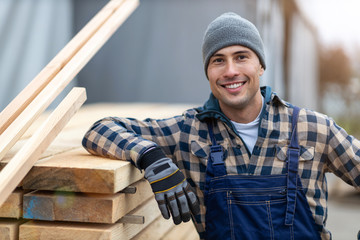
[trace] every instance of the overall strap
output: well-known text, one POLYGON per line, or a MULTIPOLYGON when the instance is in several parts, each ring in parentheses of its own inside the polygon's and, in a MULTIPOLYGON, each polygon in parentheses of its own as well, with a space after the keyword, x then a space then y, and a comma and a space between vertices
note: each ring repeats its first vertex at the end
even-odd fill
POLYGON ((211 175, 216 176, 221 176, 226 175, 226 173, 223 156, 223 150, 222 146, 217 144, 215 136, 213 132, 213 121, 208 121, 207 123, 210 137, 211 139, 212 145, 210 148, 210 158, 209 156, 207 167, 210 172, 211 175))
POLYGON ((285 220, 285 225, 293 225, 294 217, 295 213, 296 199, 296 193, 298 185, 297 179, 298 179, 297 175, 298 171, 298 162, 300 154, 300 148, 298 142, 298 138, 296 126, 297 126, 298 117, 300 109, 294 105, 292 119, 292 129, 290 145, 288 146, 287 157, 287 172, 288 170, 287 177, 287 206, 285 220))

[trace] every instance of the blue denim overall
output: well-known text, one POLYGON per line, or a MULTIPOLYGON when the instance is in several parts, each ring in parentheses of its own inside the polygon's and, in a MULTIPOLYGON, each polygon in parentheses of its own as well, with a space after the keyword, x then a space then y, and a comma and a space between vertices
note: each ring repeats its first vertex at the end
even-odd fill
POLYGON ((299 148, 296 127, 299 109, 295 107, 292 119, 292 132, 291 141, 288 149, 287 174, 275 175, 226 175, 225 164, 224 166, 222 147, 216 143, 212 123, 208 123, 209 131, 212 142, 211 151, 207 166, 205 194, 206 218, 206 225, 205 240, 247 239, 252 240, 278 239, 282 240, 287 239, 308 239, 315 240, 320 239, 321 226, 315 224, 311 211, 301 185, 300 179, 297 173, 298 169, 299 148))

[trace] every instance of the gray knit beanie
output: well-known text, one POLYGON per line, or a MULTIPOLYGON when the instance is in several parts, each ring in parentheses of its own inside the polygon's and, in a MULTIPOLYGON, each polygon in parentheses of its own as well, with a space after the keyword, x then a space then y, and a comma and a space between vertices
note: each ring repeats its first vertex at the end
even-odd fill
POLYGON ((263 43, 259 33, 256 27, 249 21, 232 12, 228 12, 223 14, 210 23, 205 33, 203 41, 202 49, 204 68, 207 77, 207 68, 209 63, 209 59, 213 56, 212 55, 222 48, 234 45, 241 45, 245 47, 249 48, 254 51, 257 55, 263 68, 266 69, 265 61, 265 57, 263 43))

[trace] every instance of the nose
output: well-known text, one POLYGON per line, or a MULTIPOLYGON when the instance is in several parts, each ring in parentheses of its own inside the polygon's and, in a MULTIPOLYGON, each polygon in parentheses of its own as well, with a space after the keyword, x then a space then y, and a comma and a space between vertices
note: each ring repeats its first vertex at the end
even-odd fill
POLYGON ((224 70, 224 77, 227 78, 232 78, 239 75, 239 71, 235 63, 234 63, 230 61, 229 62, 228 61, 224 70))

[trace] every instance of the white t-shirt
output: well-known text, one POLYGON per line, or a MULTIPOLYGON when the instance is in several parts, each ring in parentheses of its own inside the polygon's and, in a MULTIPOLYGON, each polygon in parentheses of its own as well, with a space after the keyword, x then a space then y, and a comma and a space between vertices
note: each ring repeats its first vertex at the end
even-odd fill
MULTIPOLYGON (((251 153, 252 153, 254 147, 256 143, 258 136, 258 129, 259 129, 261 110, 260 112, 254 121, 251 122, 246 124, 239 123, 232 121, 233 125, 234 125, 237 132, 241 137, 251 153)), ((262 96, 262 106, 264 103, 264 99, 262 96)))

